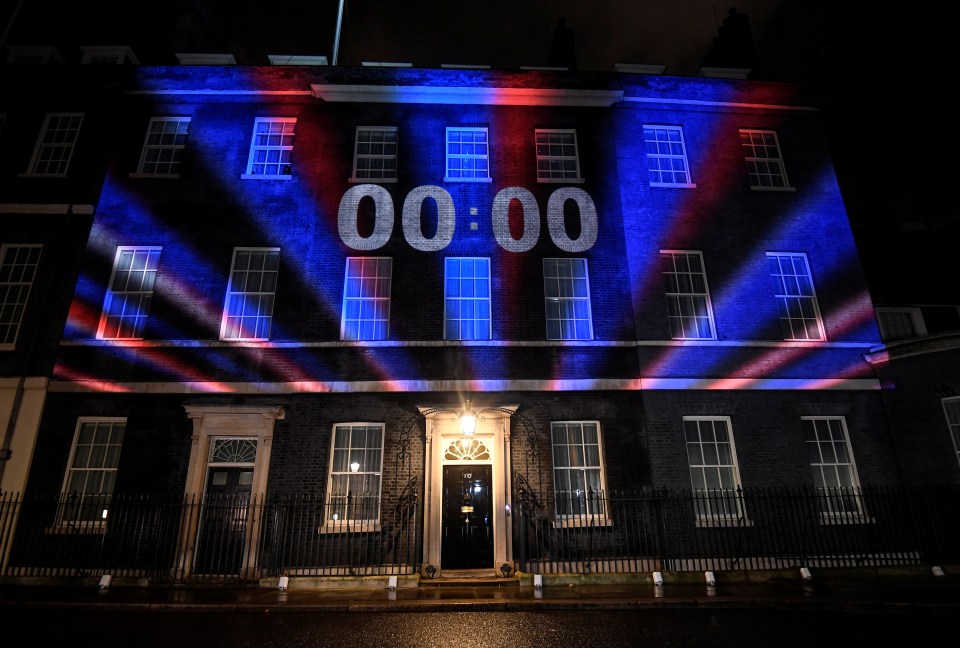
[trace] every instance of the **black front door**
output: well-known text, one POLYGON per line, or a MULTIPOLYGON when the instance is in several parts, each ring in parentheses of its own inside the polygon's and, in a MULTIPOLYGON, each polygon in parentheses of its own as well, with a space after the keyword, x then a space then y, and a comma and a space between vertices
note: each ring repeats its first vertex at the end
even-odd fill
POLYGON ((489 568, 493 566, 493 539, 491 481, 491 465, 446 465, 443 469, 443 505, 441 555, 441 568, 449 569, 489 568))
POLYGON ((225 467, 211 466, 208 471, 206 492, 202 505, 199 533, 195 556, 194 573, 203 574, 236 574, 240 571, 247 534, 247 522, 253 472, 253 467, 225 467))

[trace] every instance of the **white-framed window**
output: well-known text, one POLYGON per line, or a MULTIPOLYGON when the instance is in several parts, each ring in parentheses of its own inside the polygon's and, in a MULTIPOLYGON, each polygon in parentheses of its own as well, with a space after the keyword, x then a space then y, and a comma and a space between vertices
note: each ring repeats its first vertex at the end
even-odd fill
POLYGON ((62 177, 66 175, 82 123, 84 117, 83 113, 47 113, 29 167, 28 174, 45 176, 62 177))
POLYGON ((396 127, 382 126, 358 126, 356 130, 354 160, 352 181, 364 181, 397 182, 397 166, 398 132, 396 127))
POLYGON ((838 518, 859 517, 863 515, 860 494, 860 485, 844 417, 822 416, 802 417, 802 422, 807 453, 812 472, 814 484, 818 492, 821 515, 827 517, 838 518))
POLYGON ((0 247, 0 349, 12 349, 16 343, 42 250, 42 244, 5 244, 0 247))
POLYGON ((551 441, 552 445, 555 511, 558 520, 606 517, 606 493, 599 421, 552 421, 551 426, 551 441))
POLYGON ((484 127, 446 127, 446 166, 445 181, 461 181, 490 182, 488 129, 484 127))
POLYGON ((580 258, 544 258, 543 263, 544 285, 547 336, 548 340, 593 340, 591 302, 587 260, 580 258))
POLYGON ((687 158, 682 128, 675 126, 651 126, 643 127, 644 142, 649 174, 650 186, 659 187, 695 187, 691 180, 687 158))
POLYGON ((389 324, 392 270, 392 259, 388 257, 347 257, 343 294, 341 330, 341 340, 387 340, 389 335, 389 324))
POLYGON ((489 258, 475 257, 447 257, 445 261, 445 323, 444 338, 450 340, 487 340, 492 338, 491 304, 491 267, 489 258))
POLYGON ((770 273, 775 283, 775 296, 778 306, 780 322, 785 340, 793 341, 814 340, 825 340, 825 334, 812 277, 806 255, 802 253, 767 252, 770 273))
POLYGON ((331 531, 347 530, 347 524, 374 525, 379 523, 384 433, 384 423, 357 422, 336 424, 333 428, 327 497, 327 512, 324 525, 331 531))
POLYGON ((744 152, 751 189, 760 190, 783 190, 791 188, 787 176, 776 131, 766 130, 739 129, 741 141, 744 152))
POLYGON ((739 520, 745 516, 738 490, 741 485, 730 417, 684 416, 683 422, 689 470, 697 517, 701 520, 739 520))
POLYGON ((716 339, 711 300, 701 251, 661 250, 660 254, 666 286, 666 295, 671 336, 674 339, 716 339))
POLYGON ((152 117, 149 122, 137 170, 138 174, 153 176, 170 177, 179 177, 183 153, 191 119, 187 117, 152 117))
POLYGON ((105 298, 97 336, 101 339, 124 339, 131 340, 142 339, 145 322, 150 311, 161 247, 122 246, 117 248, 112 273, 105 298))
POLYGON ((947 423, 953 444, 955 456, 960 464, 960 397, 944 398, 942 402, 947 423))
POLYGON ((269 339, 275 295, 279 262, 280 248, 234 248, 232 264, 223 313, 221 328, 221 340, 233 340, 263 341, 269 339))
POLYGON ((881 335, 885 342, 921 337, 927 334, 924 320, 920 309, 916 307, 876 307, 876 313, 881 335))
POLYGON ((256 118, 254 126, 246 172, 242 177, 248 179, 252 178, 263 179, 290 179, 291 175, 291 164, 296 118, 256 118))
POLYGON ((536 158, 537 162, 537 181, 541 183, 572 182, 583 182, 580 173, 576 129, 535 129, 536 158))
POLYGON ((78 419, 69 457, 62 489, 63 503, 58 515, 58 524, 80 527, 102 527, 106 522, 111 498, 113 493, 126 422, 126 418, 110 417, 82 417, 78 419))

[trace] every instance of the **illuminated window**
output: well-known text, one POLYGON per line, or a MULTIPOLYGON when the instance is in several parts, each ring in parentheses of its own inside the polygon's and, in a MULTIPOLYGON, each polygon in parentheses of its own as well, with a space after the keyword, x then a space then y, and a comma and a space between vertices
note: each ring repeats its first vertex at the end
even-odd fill
POLYGON ((701 252, 697 251, 678 251, 668 250, 660 252, 666 286, 666 295, 671 336, 674 339, 715 339, 715 334, 711 302, 701 252))
POLYGON ((221 327, 221 340, 268 340, 270 335, 279 261, 279 248, 235 248, 221 327))
POLYGON ((2 245, 0 249, 0 349, 13 347, 16 342, 39 261, 42 245, 2 245))
POLYGON ((445 258, 445 339, 454 340, 485 340, 492 338, 491 308, 490 262, 488 258, 454 258, 445 258))
POLYGON ((768 189, 773 190, 790 188, 782 158, 777 135, 774 131, 740 129, 741 143, 744 149, 751 189, 768 189))
POLYGON ((877 307, 876 312, 881 334, 884 341, 892 341, 920 337, 926 335, 926 329, 923 317, 919 308, 913 307, 877 307))
POLYGON ((783 253, 767 253, 771 275, 775 282, 775 295, 778 305, 783 334, 786 340, 824 340, 825 336, 813 283, 805 254, 783 253))
POLYGON ((543 260, 544 285, 547 331, 547 340, 593 340, 589 278, 586 259, 547 258, 543 260))
POLYGON ((578 158, 576 131, 572 129, 535 129, 537 167, 537 178, 540 183, 581 181, 578 158))
POLYGON ((357 127, 356 131, 353 181, 369 180, 395 182, 397 178, 397 127, 357 127))
POLYGON ((859 490, 859 483, 844 417, 803 417, 802 421, 809 462, 812 470, 814 483, 820 495, 820 509, 822 514, 835 517, 851 516, 860 516, 862 512, 859 490))
POLYGON ((737 492, 740 482, 729 417, 708 417, 691 416, 683 418, 684 430, 689 468, 697 516, 701 519, 739 518, 743 516, 740 498, 737 492))
POLYGON ((71 159, 83 119, 83 113, 49 113, 46 117, 29 166, 29 174, 61 177, 65 176, 71 159))
POLYGON ((489 171, 489 156, 488 133, 487 128, 479 128, 447 127, 446 132, 446 181, 478 181, 487 182, 491 181, 489 171))
POLYGON ((600 439, 600 430, 598 421, 551 421, 551 431, 555 501, 555 510, 558 518, 578 518, 605 515, 605 502, 604 475, 600 439))
POLYGON ((385 257, 349 257, 346 262, 345 280, 344 284, 341 331, 341 340, 384 340, 388 338, 392 271, 392 259, 385 257))
POLYGON ((646 126, 643 130, 650 185, 656 187, 696 187, 691 181, 688 165, 682 129, 678 127, 666 126, 646 126))
POLYGON ((350 522, 379 523, 384 424, 379 423, 351 423, 334 425, 329 475, 326 524, 337 531, 342 523, 350 522))
POLYGON ((255 123, 246 173, 241 177, 246 178, 291 178, 291 157, 293 148, 294 130, 296 123, 296 118, 256 118, 255 123))
POLYGON ((150 310, 161 247, 119 247, 116 253, 112 274, 104 303, 98 334, 100 339, 142 339, 145 322, 150 310))
POLYGON ((114 486, 126 421, 122 418, 79 418, 70 452, 62 493, 65 500, 59 514, 59 523, 66 525, 95 526, 105 523, 114 486))
POLYGON ((954 397, 941 400, 942 402, 956 457, 960 463, 960 397, 954 397))
POLYGON ((138 173, 146 175, 176 177, 180 171, 183 151, 191 119, 187 117, 153 117, 149 123, 137 171, 138 173))

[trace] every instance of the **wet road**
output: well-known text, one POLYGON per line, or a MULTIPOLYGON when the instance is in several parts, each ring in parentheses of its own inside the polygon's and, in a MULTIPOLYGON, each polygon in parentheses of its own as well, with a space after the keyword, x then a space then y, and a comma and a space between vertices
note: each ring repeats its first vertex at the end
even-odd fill
POLYGON ((654 610, 450 611, 422 613, 306 612, 281 613, 57 610, 43 609, 0 610, 5 646, 85 646, 137 648, 251 648, 350 647, 444 648, 647 647, 729 647, 755 646, 783 648, 841 646, 845 648, 934 645, 935 640, 954 636, 957 621, 951 614, 895 614, 811 612, 807 611, 671 609, 654 610))

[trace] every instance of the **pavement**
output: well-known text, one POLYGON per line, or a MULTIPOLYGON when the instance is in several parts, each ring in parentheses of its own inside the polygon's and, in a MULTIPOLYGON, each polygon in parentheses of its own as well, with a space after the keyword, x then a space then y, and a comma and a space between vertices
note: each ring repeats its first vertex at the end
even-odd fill
POLYGON ((13 579, 0 580, 0 611, 12 612, 22 608, 236 612, 410 612, 478 610, 696 608, 765 609, 922 614, 960 614, 960 567, 944 569, 943 575, 935 575, 930 568, 813 572, 809 581, 798 575, 715 572, 713 587, 702 580, 703 574, 663 575, 664 585, 655 587, 647 574, 632 579, 617 575, 588 578, 571 575, 565 577, 543 576, 543 587, 534 587, 532 577, 500 580, 439 579, 408 582, 393 590, 379 582, 361 581, 350 587, 319 587, 312 581, 291 579, 285 592, 274 586, 180 585, 114 583, 102 589, 96 581, 27 583, 13 579))

